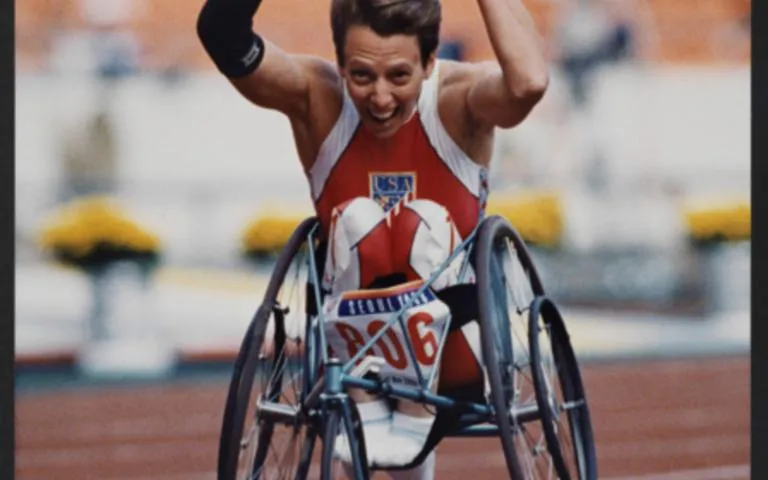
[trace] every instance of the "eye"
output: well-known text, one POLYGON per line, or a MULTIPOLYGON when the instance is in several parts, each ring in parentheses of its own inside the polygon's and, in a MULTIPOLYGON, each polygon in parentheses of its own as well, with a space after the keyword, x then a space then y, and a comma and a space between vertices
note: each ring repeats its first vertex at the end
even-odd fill
POLYGON ((399 70, 401 71, 396 71, 391 74, 390 77, 393 82, 399 84, 403 84, 408 82, 411 76, 410 72, 403 70, 399 70))
POLYGON ((369 82, 373 80, 373 75, 369 71, 360 69, 354 69, 350 71, 350 75, 353 81, 357 83, 364 83, 369 82))

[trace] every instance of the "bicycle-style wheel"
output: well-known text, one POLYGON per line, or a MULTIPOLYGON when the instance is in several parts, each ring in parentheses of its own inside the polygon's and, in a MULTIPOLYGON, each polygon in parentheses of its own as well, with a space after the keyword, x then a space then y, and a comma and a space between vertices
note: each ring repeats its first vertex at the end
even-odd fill
POLYGON ((309 233, 317 222, 312 217, 299 225, 277 259, 262 303, 250 323, 236 360, 226 402, 219 443, 218 480, 255 479, 302 479, 306 477, 312 457, 316 433, 309 422, 302 421, 301 402, 308 386, 305 356, 312 354, 312 348, 308 348, 304 341, 307 320, 305 311, 308 251, 304 247, 309 233), (275 421, 274 417, 265 414, 267 408, 295 421, 275 421))
POLYGON ((532 362, 528 344, 528 312, 533 299, 544 294, 544 289, 523 240, 505 218, 492 216, 484 221, 478 233, 475 262, 477 273, 479 315, 483 360, 487 373, 490 401, 493 408, 503 450, 510 477, 516 479, 556 479, 553 457, 549 454, 541 423, 538 419, 538 407, 531 368, 532 362))
POLYGON ((576 357, 561 315, 553 302, 546 297, 537 297, 531 306, 529 318, 529 340, 534 386, 542 424, 549 451, 559 478, 563 480, 593 480, 597 478, 597 463, 588 405, 576 357))

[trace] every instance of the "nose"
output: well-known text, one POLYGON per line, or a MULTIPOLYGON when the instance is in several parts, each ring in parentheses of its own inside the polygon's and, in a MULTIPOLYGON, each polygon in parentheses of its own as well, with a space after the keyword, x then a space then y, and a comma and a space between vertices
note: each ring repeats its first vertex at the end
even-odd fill
POLYGON ((391 91, 386 83, 380 80, 375 83, 373 92, 370 99, 371 103, 376 109, 381 110, 385 110, 391 105, 393 97, 391 91))

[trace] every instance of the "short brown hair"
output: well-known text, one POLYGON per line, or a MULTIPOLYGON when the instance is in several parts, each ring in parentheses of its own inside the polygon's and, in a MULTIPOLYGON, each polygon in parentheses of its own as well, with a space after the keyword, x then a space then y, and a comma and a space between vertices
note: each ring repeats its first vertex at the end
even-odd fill
POLYGON ((338 64, 343 66, 344 58, 344 46, 348 29, 355 24, 369 27, 380 36, 387 36, 400 34, 417 36, 419 44, 422 64, 426 65, 429 56, 436 51, 439 40, 439 32, 441 20, 441 6, 439 0, 333 0, 331 7, 331 23, 336 54, 338 64))

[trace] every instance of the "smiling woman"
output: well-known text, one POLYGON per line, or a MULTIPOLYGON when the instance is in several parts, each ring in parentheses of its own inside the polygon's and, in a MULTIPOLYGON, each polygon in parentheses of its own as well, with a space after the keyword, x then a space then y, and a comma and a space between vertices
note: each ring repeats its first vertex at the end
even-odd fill
MULTIPOLYGON (((322 239, 333 245, 346 235, 332 235, 334 222, 353 201, 367 206, 363 217, 351 219, 348 225, 365 225, 371 230, 359 231, 360 242, 382 225, 417 204, 442 213, 440 220, 449 219, 459 238, 467 238, 482 219, 488 196, 487 170, 491 157, 495 127, 511 128, 524 120, 548 87, 548 72, 539 38, 528 12, 521 0, 476 0, 498 62, 468 63, 435 59, 443 13, 439 0, 332 0, 330 14, 337 64, 312 55, 290 54, 251 30, 252 18, 261 0, 207 0, 199 16, 198 30, 201 41, 219 69, 243 96, 258 106, 279 111, 289 117, 298 154, 308 180, 322 239)), ((349 392, 357 402, 367 439, 367 457, 382 466, 393 457, 392 447, 410 443, 401 437, 416 430, 424 441, 432 424, 431 413, 402 400, 393 413, 370 396, 349 392), (385 413, 392 419, 388 428, 368 430, 369 415, 385 413)), ((425 241, 422 247, 415 243, 407 257, 391 259, 397 271, 387 271, 360 288, 370 288, 409 269, 409 259, 429 251, 425 241)), ((388 472, 395 478, 432 479, 434 470, 434 452, 414 471, 388 472)), ((341 288, 324 282, 325 302, 333 301, 341 288)), ((376 262, 374 257, 359 256, 361 270, 376 262)), ((392 238, 392 245, 410 244, 401 238, 392 238)), ((446 347, 445 356, 456 355, 446 347)), ((464 281, 473 283, 474 275, 464 281)))
POLYGON ((361 116, 361 120, 378 138, 387 138, 393 135, 401 125, 408 122, 416 111, 416 104, 423 81, 429 77, 433 69, 440 28, 441 8, 438 1, 420 2, 397 0, 384 0, 367 2, 334 1, 332 5, 331 19, 337 62, 346 81, 349 93, 361 116))
POLYGON ((421 57, 418 44, 415 38, 407 35, 393 35, 382 41, 376 32, 365 26, 356 25, 348 29, 342 61, 349 94, 361 115, 361 120, 377 138, 388 138, 395 134, 399 127, 408 122, 416 111, 416 105, 423 82, 430 76, 434 63, 433 51, 424 63, 421 57))

